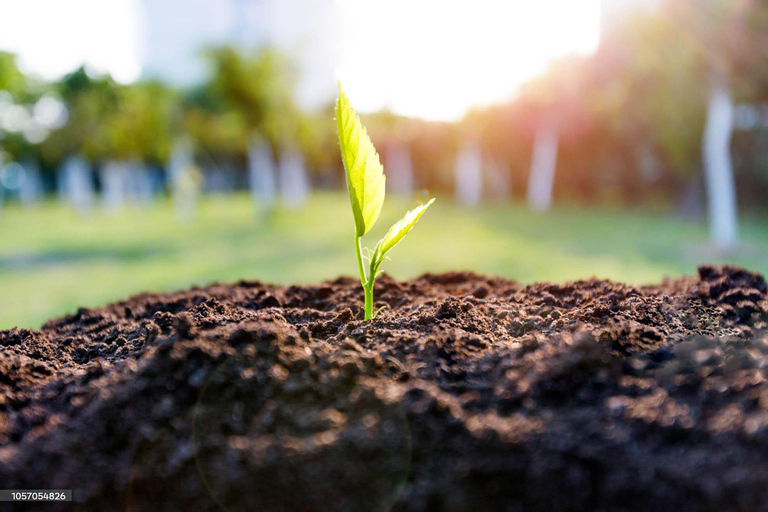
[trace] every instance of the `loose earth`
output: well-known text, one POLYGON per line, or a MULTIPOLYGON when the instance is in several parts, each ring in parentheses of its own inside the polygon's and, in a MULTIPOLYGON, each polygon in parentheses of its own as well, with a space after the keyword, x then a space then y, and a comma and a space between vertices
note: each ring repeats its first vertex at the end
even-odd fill
POLYGON ((9 510, 178 511, 597 511, 768 510, 768 294, 763 276, 733 267, 701 267, 698 275, 641 287, 594 279, 560 285, 544 283, 524 286, 506 280, 465 273, 427 275, 404 282, 382 276, 376 284, 377 306, 387 306, 373 322, 362 322, 362 292, 359 281, 343 278, 316 286, 272 286, 254 282, 210 286, 172 294, 142 294, 125 301, 50 321, 37 331, 16 329, 0 332, 0 489, 73 489, 74 503, 5 504, 9 510))

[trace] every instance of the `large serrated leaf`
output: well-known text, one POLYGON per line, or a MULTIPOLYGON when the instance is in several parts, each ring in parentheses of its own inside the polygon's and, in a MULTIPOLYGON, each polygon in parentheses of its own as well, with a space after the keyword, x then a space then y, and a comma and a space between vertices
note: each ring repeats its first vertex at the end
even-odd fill
POLYGON ((385 178, 379 157, 366 131, 359 118, 351 107, 348 99, 339 85, 339 96, 336 106, 336 113, 337 131, 350 199, 354 217, 357 236, 361 237, 370 230, 378 219, 383 204, 385 193, 385 178))
POLYGON ((397 245, 414 226, 426 209, 434 202, 434 198, 425 204, 421 205, 406 213, 404 217, 393 225, 386 234, 379 242, 376 247, 374 253, 374 260, 381 261, 387 252, 397 245))

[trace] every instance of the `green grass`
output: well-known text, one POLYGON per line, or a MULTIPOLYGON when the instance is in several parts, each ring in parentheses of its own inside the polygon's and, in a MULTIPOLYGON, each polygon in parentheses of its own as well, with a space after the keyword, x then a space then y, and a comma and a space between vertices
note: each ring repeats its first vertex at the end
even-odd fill
MULTIPOLYGON (((280 210, 267 219, 257 217, 248 196, 209 197, 202 202, 195 221, 181 224, 169 200, 142 209, 132 208, 113 214, 96 210, 84 218, 62 205, 48 203, 33 210, 10 205, 0 212, 0 329, 13 326, 36 327, 49 318, 75 311, 79 306, 96 307, 144 290, 172 290, 219 281, 254 279, 277 283, 308 283, 344 275, 355 276, 357 271, 353 240, 354 227, 346 193, 318 193, 306 209, 296 211, 280 210)), ((418 232, 394 249, 392 261, 384 263, 384 271, 403 279, 423 272, 467 269, 508 277, 525 283, 544 280, 563 281, 594 276, 636 283, 659 282, 663 277, 694 273, 698 263, 728 261, 768 273, 768 222, 745 219, 742 226, 743 248, 731 255, 719 255, 708 247, 706 226, 658 214, 644 214, 605 210, 560 209, 538 217, 520 206, 492 205, 469 211, 440 196, 414 229, 418 232)), ((371 246, 413 201, 390 199, 385 206, 380 223, 364 240, 371 246)))

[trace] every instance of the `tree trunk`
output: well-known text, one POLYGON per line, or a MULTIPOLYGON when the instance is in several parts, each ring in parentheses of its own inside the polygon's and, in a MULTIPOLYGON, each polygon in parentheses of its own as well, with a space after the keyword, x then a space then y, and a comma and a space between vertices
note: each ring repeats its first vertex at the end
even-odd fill
POLYGON ((537 212, 543 212, 549 209, 552 198, 558 147, 558 135, 556 123, 550 118, 545 118, 539 123, 534 144, 527 194, 528 203, 531 209, 537 212))
POLYGON ((100 168, 100 173, 102 188, 102 200, 105 208, 113 211, 121 209, 123 207, 127 193, 127 185, 128 173, 127 164, 122 161, 109 160, 100 168))
MULTIPOLYGON (((43 194, 42 183, 39 166, 33 161, 28 161, 23 165, 24 171, 24 177, 19 189, 19 199, 21 204, 28 207, 36 205, 40 200, 43 194)), ((2 164, 0 161, 0 168, 2 164)))
POLYGON ((185 138, 175 140, 168 165, 169 181, 175 208, 179 222, 189 222, 194 216, 200 189, 201 178, 199 169, 195 165, 193 149, 190 139, 185 138))
POLYGON ((458 202, 466 206, 474 207, 478 205, 481 199, 482 187, 482 173, 481 169, 482 161, 482 157, 480 147, 476 144, 472 144, 464 147, 460 150, 457 156, 454 170, 455 174, 456 198, 458 202))
POLYGON ((133 204, 144 205, 148 204, 152 201, 154 194, 153 178, 151 169, 142 161, 138 160, 133 160, 125 164, 127 173, 126 177, 127 181, 126 184, 127 196, 133 204))
POLYGON ((78 212, 83 213, 87 212, 91 207, 93 203, 93 182, 90 167, 87 161, 78 156, 71 156, 64 162, 60 172, 59 182, 58 184, 60 188, 59 193, 60 197, 65 198, 78 212))
POLYGON ((265 141, 256 139, 251 142, 248 153, 248 169, 249 185, 253 199, 258 209, 262 211, 268 211, 273 209, 276 200, 277 184, 275 167, 269 146, 265 141))
POLYGON ((730 153, 730 144, 733 127, 733 116, 734 110, 732 98, 726 81, 721 77, 716 77, 712 82, 707 117, 702 146, 711 238, 720 248, 729 249, 734 247, 738 240, 738 220, 736 192, 730 153))
POLYGON ((280 191, 282 204, 289 208, 295 209, 304 206, 309 197, 311 187, 304 159, 300 151, 294 148, 287 148, 282 153, 279 160, 279 177, 280 191))

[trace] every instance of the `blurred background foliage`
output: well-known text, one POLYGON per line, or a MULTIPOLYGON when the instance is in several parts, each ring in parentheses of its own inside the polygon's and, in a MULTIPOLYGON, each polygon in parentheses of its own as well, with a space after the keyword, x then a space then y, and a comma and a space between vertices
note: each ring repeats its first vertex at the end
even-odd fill
MULTIPOLYGON (((417 200, 435 194, 443 196, 422 231, 436 230, 427 251, 413 244, 390 270, 402 278, 422 271, 470 268, 526 281, 598 276, 640 282, 692 271, 697 263, 728 260, 768 272, 768 44, 768 4, 760 0, 668 0, 655 10, 636 10, 604 33, 594 54, 561 57, 503 102, 470 110, 460 121, 448 122, 405 117, 386 109, 361 116, 388 170, 398 149, 406 148, 413 171, 413 187, 417 200), (734 105, 750 107, 751 123, 734 131, 731 146, 739 212, 745 214, 740 245, 725 252, 708 243, 703 219, 706 206, 702 153, 711 82, 727 80, 734 105), (472 209, 449 201, 457 188, 457 155, 471 145, 500 170, 511 192, 495 197, 496 184, 485 184, 484 203, 472 209), (538 217, 521 206, 528 190, 539 130, 549 123, 558 131, 557 163, 552 188, 554 211, 538 217)), ((294 93, 297 71, 292 60, 270 45, 249 53, 220 45, 204 52, 210 73, 205 81, 186 89, 147 79, 126 85, 82 67, 53 82, 21 73, 13 54, 0 51, 0 162, 31 162, 39 168, 43 193, 49 196, 59 187, 57 172, 74 154, 98 170, 117 160, 166 170, 157 189, 161 196, 174 196, 171 163, 180 141, 188 141, 193 160, 206 174, 226 167, 236 176, 234 189, 248 189, 250 152, 255 143, 264 144, 275 161, 293 149, 301 153, 312 189, 334 190, 317 194, 300 213, 279 206, 270 216, 254 210, 243 193, 205 199, 191 222, 175 221, 171 201, 162 197, 153 205, 118 216, 101 212, 85 217, 50 199, 35 210, 14 205, 18 198, 7 193, 0 220, 4 241, 0 247, 0 327, 35 324, 83 304, 99 304, 146 288, 167 289, 220 279, 254 278, 289 283, 351 273, 346 204, 331 102, 311 111, 299 108, 294 93), (29 129, 21 129, 16 119, 29 119, 29 129)), ((103 178, 96 178, 97 189, 106 187, 103 178)))
MULTIPOLYGON (((768 117, 763 103, 768 101, 768 7, 761 1, 678 0, 665 4, 668 12, 639 11, 603 37, 598 50, 591 56, 573 56, 557 59, 545 73, 521 87, 510 101, 469 112, 461 122, 449 123, 399 117, 388 110, 363 116, 383 155, 390 144, 405 144, 410 151, 418 188, 452 191, 453 160, 462 140, 472 140, 509 170, 513 196, 524 196, 538 121, 556 111, 561 143, 554 189, 555 199, 586 203, 660 203, 683 208, 687 191, 700 186, 702 132, 706 117, 709 83, 713 71, 728 75, 735 102, 759 105, 762 117, 768 117), (649 173, 642 165, 644 156, 650 158, 658 170, 649 173)), ((244 168, 249 144, 255 138, 267 141, 275 155, 288 145, 299 145, 315 182, 341 184, 331 105, 312 112, 300 111, 291 92, 296 72, 289 59, 270 46, 245 55, 228 46, 206 51, 212 73, 206 82, 189 90, 174 90, 161 82, 116 83, 108 76, 93 76, 81 67, 55 83, 44 83, 20 72, 11 54, 0 52, 0 90, 7 91, 17 103, 33 103, 45 94, 54 94, 67 105, 69 121, 36 144, 6 131, 0 145, 14 160, 38 160, 49 173, 70 154, 82 154, 95 164, 108 159, 134 159, 159 166, 168 161, 172 141, 183 135, 191 137, 197 158, 230 161, 244 168)), ((766 128, 763 122, 758 129, 734 133, 736 175, 742 208, 764 210, 768 191, 768 160, 760 149, 766 146, 766 128)))

